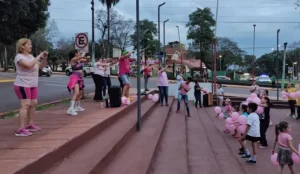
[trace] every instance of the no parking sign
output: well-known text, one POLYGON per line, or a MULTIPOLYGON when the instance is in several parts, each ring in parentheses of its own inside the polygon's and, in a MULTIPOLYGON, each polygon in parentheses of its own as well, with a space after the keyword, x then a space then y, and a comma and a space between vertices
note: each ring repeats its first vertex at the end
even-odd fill
POLYGON ((75 36, 75 49, 79 50, 81 52, 89 52, 89 48, 88 33, 76 33, 75 36))

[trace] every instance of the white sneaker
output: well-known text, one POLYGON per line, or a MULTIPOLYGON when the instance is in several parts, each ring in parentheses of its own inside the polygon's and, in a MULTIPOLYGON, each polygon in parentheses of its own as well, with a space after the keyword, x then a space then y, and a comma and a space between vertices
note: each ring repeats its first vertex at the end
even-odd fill
POLYGON ((67 114, 74 116, 79 114, 77 112, 76 113, 74 109, 69 108, 67 112, 67 114))
POLYGON ((292 115, 292 118, 295 119, 297 118, 296 115, 292 115))
POLYGON ((101 102, 100 105, 101 108, 104 108, 104 102, 101 102))
POLYGON ((84 111, 85 109, 80 106, 76 106, 78 107, 75 107, 75 111, 78 112, 84 111))

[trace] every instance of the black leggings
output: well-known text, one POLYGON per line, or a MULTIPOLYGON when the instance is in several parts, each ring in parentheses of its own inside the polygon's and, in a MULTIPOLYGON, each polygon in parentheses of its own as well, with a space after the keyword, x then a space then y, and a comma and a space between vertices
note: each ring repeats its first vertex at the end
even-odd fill
POLYGON ((269 126, 270 120, 266 119, 267 120, 263 119, 260 119, 260 135, 261 133, 260 141, 261 145, 266 146, 268 146, 266 138, 266 133, 269 126))
POLYGON ((291 115, 295 115, 295 107, 296 101, 294 100, 290 100, 288 101, 291 113, 291 115))
POLYGON ((168 86, 158 86, 159 90, 159 96, 160 104, 163 104, 163 100, 165 97, 165 103, 168 104, 168 86))
POLYGON ((94 100, 99 101, 103 101, 103 96, 102 94, 103 90, 103 86, 104 80, 103 76, 96 74, 95 75, 94 73, 93 78, 95 85, 95 91, 94 100))
POLYGON ((196 102, 195 100, 195 105, 197 108, 198 104, 199 102, 199 107, 203 107, 201 105, 201 93, 196 94, 198 93, 196 93, 194 94, 196 102))

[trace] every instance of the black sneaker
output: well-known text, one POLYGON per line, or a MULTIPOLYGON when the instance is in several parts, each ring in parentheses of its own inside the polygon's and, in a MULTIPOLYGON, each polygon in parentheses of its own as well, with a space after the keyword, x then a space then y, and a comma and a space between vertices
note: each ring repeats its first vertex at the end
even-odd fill
POLYGON ((240 152, 244 152, 244 149, 243 148, 239 148, 239 149, 240 152))
POLYGON ((241 151, 237 154, 241 155, 245 155, 245 151, 241 151))
POLYGON ((242 157, 240 158, 251 158, 251 155, 244 154, 240 156, 242 157))
POLYGON ((251 164, 257 164, 255 163, 257 162, 252 159, 248 160, 247 159, 246 163, 251 164))

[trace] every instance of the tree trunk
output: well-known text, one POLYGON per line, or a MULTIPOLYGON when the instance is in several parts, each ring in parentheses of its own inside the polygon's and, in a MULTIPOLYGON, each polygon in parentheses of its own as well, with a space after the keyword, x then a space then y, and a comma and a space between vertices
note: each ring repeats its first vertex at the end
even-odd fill
POLYGON ((7 60, 8 62, 7 53, 7 49, 5 45, 4 46, 4 71, 7 71, 8 69, 8 63, 7 60))
POLYGON ((109 58, 110 54, 110 9, 111 8, 107 7, 107 28, 108 26, 107 30, 108 34, 108 38, 107 43, 108 43, 107 48, 107 58, 109 58))

